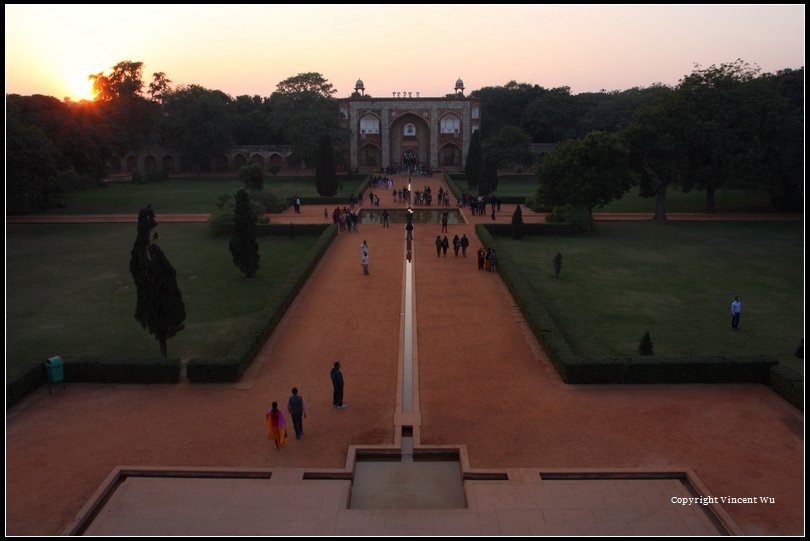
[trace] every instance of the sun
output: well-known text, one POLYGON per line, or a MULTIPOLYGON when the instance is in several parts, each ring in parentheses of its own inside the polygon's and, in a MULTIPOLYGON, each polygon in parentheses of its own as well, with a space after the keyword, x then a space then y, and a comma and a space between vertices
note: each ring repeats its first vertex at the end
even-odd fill
POLYGON ((68 90, 70 99, 75 101, 88 100, 93 100, 94 96, 92 90, 92 82, 86 74, 81 75, 77 74, 70 77, 69 84, 69 90, 68 90))

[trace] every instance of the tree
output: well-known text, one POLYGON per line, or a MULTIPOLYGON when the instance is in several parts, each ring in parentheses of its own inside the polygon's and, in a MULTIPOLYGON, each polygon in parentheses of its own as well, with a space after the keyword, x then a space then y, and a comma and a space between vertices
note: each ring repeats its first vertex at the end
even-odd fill
POLYGON ((479 195, 485 196, 494 192, 497 188, 498 181, 497 170, 497 160, 487 152, 484 152, 482 158, 481 167, 481 171, 478 182, 478 191, 479 195))
POLYGON ((250 197, 244 189, 239 189, 235 195, 236 205, 234 211, 234 229, 233 236, 230 242, 230 248, 234 264, 249 278, 254 277, 259 268, 259 248, 256 239, 256 215, 253 210, 250 201, 250 197))
POLYGON ((559 277, 560 273, 561 273, 562 259, 561 253, 557 253, 553 259, 553 266, 555 273, 555 277, 559 277))
POLYGON ((517 205, 515 211, 513 212, 511 224, 512 231, 512 235, 514 239, 522 239, 523 233, 523 223, 521 207, 520 205, 517 205))
POLYGON ((93 83, 93 92, 101 110, 109 121, 111 128, 111 143, 119 152, 139 148, 153 141, 157 135, 156 129, 159 116, 158 103, 146 100, 143 95, 143 63, 126 60, 114 65, 110 74, 106 75, 102 72, 88 76, 93 83))
POLYGON ((59 152, 55 145, 49 140, 40 128, 21 119, 17 107, 8 99, 6 135, 6 209, 9 214, 24 214, 48 208, 57 176, 57 164, 59 157, 59 152))
POLYGON ((191 85, 179 88, 165 97, 164 110, 164 142, 178 146, 195 161, 199 173, 212 157, 221 152, 231 143, 232 123, 230 104, 231 100, 230 96, 218 90, 210 90, 198 85, 191 85))
POLYGON ((771 202, 776 208, 794 212, 802 212, 804 199, 804 76, 804 68, 796 70, 786 69, 773 74, 767 74, 750 83, 757 87, 757 95, 762 96, 757 101, 757 106, 760 111, 760 121, 758 125, 758 137, 761 142, 760 153, 761 160, 758 175, 763 185, 771 194, 771 202))
POLYGON ((173 82, 167 78, 165 72, 157 72, 153 74, 153 80, 149 85, 148 93, 152 101, 163 102, 163 98, 171 92, 170 84, 173 82))
POLYGON ((467 159, 465 165, 465 174, 468 186, 471 190, 477 188, 478 184, 478 180, 481 171, 482 149, 479 129, 475 130, 472 135, 467 155, 467 159))
POLYGON ((263 189, 264 175, 264 171, 261 165, 253 162, 252 164, 246 165, 241 168, 239 173, 239 177, 247 189, 253 192, 261 191, 263 189))
POLYGON ((106 75, 102 72, 88 76, 93 83, 93 91, 96 100, 106 102, 124 99, 133 100, 142 96, 144 83, 142 79, 143 63, 126 60, 119 63, 112 67, 111 75, 106 75))
POLYGON ((307 94, 312 94, 324 98, 331 98, 337 91, 330 82, 319 73, 315 72, 307 72, 285 79, 277 84, 277 91, 284 94, 301 97, 307 94))
POLYGON ((554 152, 544 160, 538 171, 540 183, 537 200, 546 208, 557 206, 569 205, 575 208, 585 208, 590 216, 594 207, 603 205, 624 195, 636 182, 630 167, 630 153, 617 136, 604 132, 591 132, 582 139, 567 141, 558 145, 554 152))
POLYGON ((318 160, 318 144, 322 133, 329 133, 334 148, 340 149, 337 156, 343 161, 348 148, 349 131, 344 125, 343 118, 338 109, 337 101, 331 96, 336 92, 328 81, 320 73, 303 73, 278 83, 277 90, 270 96, 270 104, 272 111, 270 118, 271 131, 283 134, 285 140, 293 146, 293 154, 310 166, 318 160))
POLYGON ((650 331, 646 331, 640 341, 638 349, 638 354, 642 356, 653 356, 653 346, 649 332, 650 331))
POLYGON ((674 106, 676 112, 678 136, 685 148, 685 158, 681 186, 685 192, 695 188, 706 192, 706 212, 715 212, 715 193, 718 188, 743 188, 755 186, 759 181, 757 170, 760 154, 760 144, 757 127, 761 115, 756 109, 757 102, 769 103, 774 96, 763 99, 756 95, 757 86, 751 84, 759 70, 739 60, 703 69, 698 68, 683 78, 676 89, 674 106))
POLYGON ((561 141, 566 133, 574 127, 576 121, 575 110, 576 103, 570 92, 570 88, 566 86, 541 91, 526 107, 521 116, 521 125, 530 135, 532 140, 539 142, 556 142, 561 141))
POLYGON ((333 150, 331 140, 328 133, 324 133, 321 137, 318 147, 318 160, 315 173, 316 179, 316 188, 320 196, 330 197, 337 193, 339 188, 335 166, 333 150))
POLYGON ((654 219, 657 223, 666 223, 666 197, 668 186, 680 184, 685 152, 684 147, 675 128, 677 121, 672 104, 672 92, 653 103, 639 108, 635 113, 633 122, 621 134, 621 138, 631 151, 631 163, 642 172, 640 184, 640 194, 644 197, 656 197, 656 205, 654 219))
POLYGON ((534 157, 529 150, 531 139, 528 134, 518 127, 512 126, 504 126, 493 136, 487 139, 484 143, 484 148, 491 158, 495 160, 498 168, 502 169, 515 167, 519 168, 533 164, 534 157))
POLYGON ((151 231, 157 226, 154 210, 148 205, 140 210, 138 218, 137 235, 131 252, 130 269, 136 288, 137 297, 135 315, 136 320, 159 341, 161 357, 165 359, 167 355, 166 341, 184 328, 185 307, 177 281, 175 270, 161 249, 156 243, 158 235, 151 231))

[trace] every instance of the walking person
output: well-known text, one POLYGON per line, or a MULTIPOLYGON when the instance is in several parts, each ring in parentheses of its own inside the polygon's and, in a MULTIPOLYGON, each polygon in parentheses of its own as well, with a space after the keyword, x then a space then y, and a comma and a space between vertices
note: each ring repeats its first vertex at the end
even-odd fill
POLYGON ((340 363, 336 361, 334 364, 330 374, 333 387, 333 405, 337 408, 342 409, 347 406, 343 403, 343 395, 344 383, 343 376, 340 370, 340 363))
POLYGON ((469 245, 469 240, 466 236, 466 234, 463 234, 461 239, 460 241, 462 252, 463 257, 466 257, 466 252, 469 245))
POLYGON ((441 253, 442 244, 442 240, 440 235, 437 235, 435 242, 436 247, 437 257, 440 257, 441 253))
POLYGON ((447 251, 449 247, 449 242, 447 236, 444 236, 442 240, 442 246, 443 256, 446 257, 447 251))
POLYGON ((739 329, 739 324, 741 308, 741 304, 737 295, 731 303, 731 310, 732 320, 731 325, 734 330, 739 329))
POLYGON ((271 406, 271 409, 266 412, 266 420, 268 428, 268 439, 273 439, 275 449, 278 450, 285 444, 286 438, 286 423, 283 414, 278 408, 278 404, 274 401, 271 406))
POLYGON ((452 241, 453 248, 456 259, 458 256, 459 250, 461 246, 461 242, 458 236, 459 235, 455 235, 452 241))
POLYGON ((288 408, 287 408, 293 422, 296 439, 300 439, 303 434, 303 430, 302 419, 306 417, 306 409, 303 398, 298 395, 298 389, 294 386, 291 391, 292 393, 288 400, 288 408))
POLYGON ((389 219, 390 214, 388 210, 386 209, 385 208, 382 214, 383 222, 383 227, 387 227, 390 228, 389 219))
POLYGON ((363 253, 361 256, 361 267, 362 265, 364 275, 369 275, 369 269, 368 271, 369 261, 369 257, 367 253, 363 253))
POLYGON ((497 270, 497 256, 496 251, 493 247, 490 252, 489 258, 489 271, 492 272, 496 272, 497 270))
POLYGON ((414 239, 413 232, 414 227, 412 222, 408 221, 406 225, 406 240, 412 240, 414 239))
POLYGON ((479 271, 484 269, 485 259, 486 253, 483 247, 480 247, 477 253, 478 259, 478 267, 479 271))
POLYGON ((442 212, 441 223, 442 225, 441 232, 446 232, 448 231, 447 227, 448 223, 448 211, 444 211, 442 212))

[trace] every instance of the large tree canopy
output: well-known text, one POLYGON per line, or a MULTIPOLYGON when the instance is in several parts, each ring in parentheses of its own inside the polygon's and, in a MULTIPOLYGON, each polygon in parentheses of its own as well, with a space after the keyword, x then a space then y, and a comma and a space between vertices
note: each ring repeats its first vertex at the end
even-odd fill
MULTIPOLYGON (((270 98, 270 103, 273 113, 270 120, 271 130, 284 133, 288 142, 292 145, 297 158, 310 165, 315 164, 318 159, 318 144, 322 134, 328 133, 335 148, 344 149, 348 147, 348 131, 343 124, 343 119, 338 110, 337 101, 331 96, 336 92, 328 82, 320 73, 305 73, 286 79, 278 84, 277 89, 270 98)), ((343 157, 345 152, 338 152, 338 156, 343 157)))
POLYGON ((553 153, 544 160, 539 170, 540 186, 537 199, 547 208, 566 205, 577 208, 583 208, 592 213, 593 208, 622 197, 637 182, 630 167, 630 152, 616 135, 604 132, 591 132, 582 139, 568 141, 560 144, 553 153))
POLYGON ((189 85, 178 89, 166 96, 164 105, 163 132, 164 142, 176 145, 195 160, 199 167, 211 157, 222 151, 225 147, 231 144, 232 120, 230 107, 231 99, 227 94, 217 90, 210 90, 198 85, 189 85))

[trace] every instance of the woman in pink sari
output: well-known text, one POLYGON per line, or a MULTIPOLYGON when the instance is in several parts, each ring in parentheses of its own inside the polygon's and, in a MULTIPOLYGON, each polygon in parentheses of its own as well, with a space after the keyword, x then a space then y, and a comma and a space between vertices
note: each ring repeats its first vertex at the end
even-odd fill
POLYGON ((272 402, 272 405, 271 409, 267 411, 266 418, 268 429, 268 439, 274 439, 275 450, 279 450, 285 443, 286 437, 286 423, 282 412, 278 408, 277 402, 272 402))

